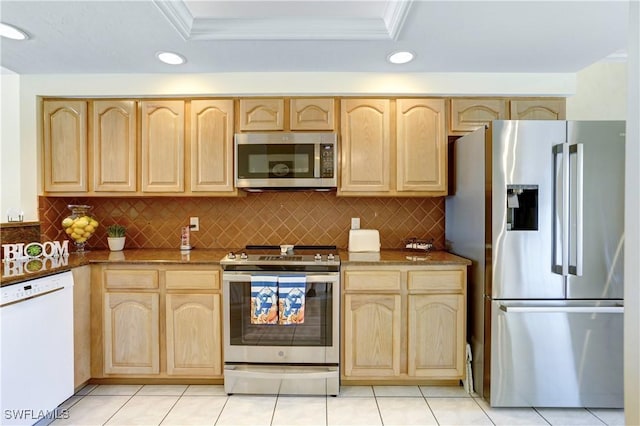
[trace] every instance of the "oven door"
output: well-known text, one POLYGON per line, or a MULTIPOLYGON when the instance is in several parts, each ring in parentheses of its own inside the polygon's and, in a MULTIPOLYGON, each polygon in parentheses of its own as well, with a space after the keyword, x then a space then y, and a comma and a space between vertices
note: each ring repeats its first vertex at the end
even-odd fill
MULTIPOLYGON (((253 324, 251 320, 251 274, 240 272, 223 272, 224 309, 224 363, 306 364, 339 364, 339 273, 305 274, 306 281, 304 307, 304 319, 303 323, 282 325, 274 324, 253 324)), ((277 272, 277 276, 300 275, 300 273, 277 272)), ((260 273, 259 275, 276 275, 273 273, 260 273)))

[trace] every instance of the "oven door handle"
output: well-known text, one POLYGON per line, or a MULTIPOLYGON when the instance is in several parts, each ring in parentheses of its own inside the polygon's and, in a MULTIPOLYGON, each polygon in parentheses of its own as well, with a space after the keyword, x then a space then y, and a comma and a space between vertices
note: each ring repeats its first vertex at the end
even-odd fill
MULTIPOLYGON (((313 283, 324 283, 328 282, 333 283, 339 283, 339 273, 335 273, 333 274, 325 274, 305 275, 306 281, 313 283)), ((232 282, 250 282, 252 277, 250 274, 223 274, 223 281, 232 282)))

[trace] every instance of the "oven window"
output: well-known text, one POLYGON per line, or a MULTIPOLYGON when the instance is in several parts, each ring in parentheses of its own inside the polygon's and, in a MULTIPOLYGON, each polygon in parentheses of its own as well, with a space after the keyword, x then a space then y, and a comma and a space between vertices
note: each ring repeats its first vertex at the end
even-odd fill
POLYGON ((299 324, 280 325, 276 324, 251 324, 251 282, 232 282, 230 286, 230 319, 230 345, 265 346, 332 346, 332 310, 333 284, 320 282, 306 283, 305 293, 304 322, 299 324))
POLYGON ((271 178, 275 179, 280 178, 314 178, 314 144, 280 144, 276 145, 268 144, 263 145, 249 144, 247 145, 238 145, 238 177, 244 179, 251 178, 258 179, 271 178))

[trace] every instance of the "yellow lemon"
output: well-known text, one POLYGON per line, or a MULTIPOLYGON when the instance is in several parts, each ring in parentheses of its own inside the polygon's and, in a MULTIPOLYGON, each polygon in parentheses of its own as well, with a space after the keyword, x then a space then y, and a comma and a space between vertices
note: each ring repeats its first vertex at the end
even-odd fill
POLYGON ((65 229, 65 231, 67 235, 71 235, 73 232, 73 228, 69 227, 65 229))
POLYGON ((82 236, 76 233, 77 232, 73 232, 69 235, 75 240, 76 240, 82 236))
POLYGON ((77 239, 76 238, 76 242, 81 243, 86 242, 87 238, 81 237, 77 239))
POLYGON ((89 223, 89 219, 88 221, 86 217, 82 217, 77 220, 74 226, 77 227, 83 228, 87 226, 89 223))
POLYGON ((71 227, 70 226, 73 224, 74 220, 68 217, 69 218, 65 218, 62 222, 62 226, 65 228, 71 227))
POLYGON ((95 231, 95 227, 90 224, 88 225, 84 228, 84 230, 85 232, 92 233, 95 231))
POLYGON ((97 228, 99 224, 95 219, 91 219, 90 221, 90 225, 94 227, 95 228, 97 228))

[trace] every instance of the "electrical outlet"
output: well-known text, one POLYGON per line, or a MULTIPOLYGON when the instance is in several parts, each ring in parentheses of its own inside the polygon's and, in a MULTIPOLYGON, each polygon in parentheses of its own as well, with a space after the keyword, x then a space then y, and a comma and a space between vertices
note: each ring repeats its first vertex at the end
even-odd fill
POLYGON ((360 218, 351 218, 351 229, 360 229, 360 218))
POLYGON ((190 230, 193 231, 199 231, 199 218, 197 217, 190 217, 190 230))

